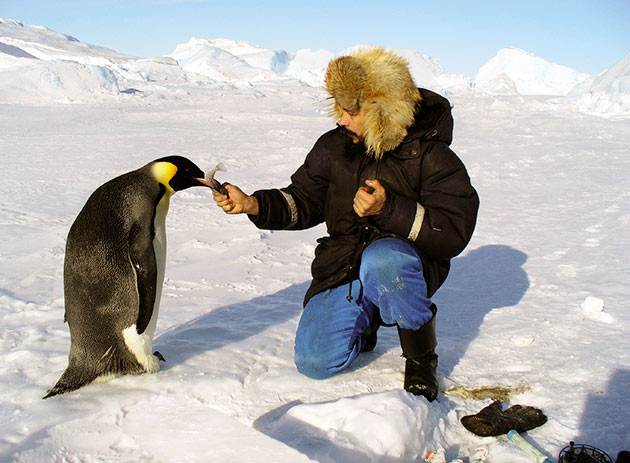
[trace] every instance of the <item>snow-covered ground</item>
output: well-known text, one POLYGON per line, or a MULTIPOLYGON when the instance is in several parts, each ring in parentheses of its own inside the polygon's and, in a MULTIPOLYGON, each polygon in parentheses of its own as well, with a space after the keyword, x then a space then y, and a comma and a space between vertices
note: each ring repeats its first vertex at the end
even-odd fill
MULTIPOLYGON (((62 61, 43 54, 44 46, 24 45, 33 35, 5 39, 7 29, 0 28, 0 138, 3 166, 0 216, 0 462, 288 462, 315 461, 325 463, 421 461, 427 451, 444 447, 448 460, 467 457, 486 445, 490 462, 524 463, 532 460, 504 438, 478 438, 462 428, 458 419, 489 404, 484 388, 504 388, 509 402, 541 407, 550 421, 524 437, 554 459, 570 440, 600 447, 612 455, 630 447, 630 292, 627 281, 630 276, 630 121, 622 92, 609 94, 620 110, 588 114, 573 98, 481 92, 472 88, 448 91, 455 117, 454 149, 466 164, 482 201, 475 237, 463 254, 454 260, 451 275, 437 297, 441 398, 432 404, 401 391, 404 364, 394 328, 381 328, 375 352, 363 354, 349 371, 323 382, 299 376, 293 364, 293 342, 316 240, 326 232, 322 227, 302 232, 257 231, 244 216, 228 217, 213 205, 209 190, 198 188, 176 194, 166 223, 169 243, 166 277, 154 346, 167 360, 158 374, 116 379, 48 400, 40 399, 66 367, 70 333, 63 321, 63 263, 65 236, 90 192, 109 179, 165 155, 184 154, 205 170, 220 162, 228 169, 216 176, 246 190, 284 186, 320 134, 334 126, 326 115, 325 92, 301 78, 250 72, 247 60, 270 63, 275 55, 254 54, 231 43, 206 56, 220 57, 225 78, 185 70, 174 51, 173 56, 140 60, 72 43, 62 61), (91 60, 66 59, 72 52, 91 60)), ((323 55, 312 52, 303 62, 319 63, 323 55)), ((52 47, 49 31, 35 41, 52 47)))

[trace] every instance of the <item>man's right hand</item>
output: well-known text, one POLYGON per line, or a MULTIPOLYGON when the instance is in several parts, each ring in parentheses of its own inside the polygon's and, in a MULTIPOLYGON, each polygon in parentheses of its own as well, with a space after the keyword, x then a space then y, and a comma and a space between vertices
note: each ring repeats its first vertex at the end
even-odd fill
POLYGON ((213 198, 218 206, 222 208, 227 214, 237 214, 246 213, 250 215, 258 215, 258 202, 256 197, 247 195, 238 187, 228 183, 222 184, 228 192, 229 196, 223 195, 214 191, 213 192, 213 198))

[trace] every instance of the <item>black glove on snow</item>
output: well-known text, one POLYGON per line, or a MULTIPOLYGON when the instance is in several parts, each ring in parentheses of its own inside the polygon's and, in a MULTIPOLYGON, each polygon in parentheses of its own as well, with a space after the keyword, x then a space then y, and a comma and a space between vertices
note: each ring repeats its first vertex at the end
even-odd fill
POLYGON ((471 432, 479 436, 496 436, 508 433, 512 428, 518 432, 525 432, 542 425, 547 422, 547 418, 540 409, 528 406, 515 405, 503 411, 501 401, 495 401, 474 415, 468 415, 461 418, 461 422, 464 427, 471 432))

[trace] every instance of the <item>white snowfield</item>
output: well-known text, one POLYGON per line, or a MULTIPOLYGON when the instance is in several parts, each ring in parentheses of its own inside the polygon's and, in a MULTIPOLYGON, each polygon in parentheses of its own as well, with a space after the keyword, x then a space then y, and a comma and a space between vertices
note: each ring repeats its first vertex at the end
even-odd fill
MULTIPOLYGON (((209 189, 193 188, 174 195, 167 221, 168 250, 166 276, 154 346, 167 359, 157 374, 119 378, 47 400, 40 399, 65 370, 71 338, 63 317, 63 264, 65 240, 69 227, 92 191, 107 180, 165 155, 185 155, 205 170, 220 162, 227 168, 216 176, 248 191, 285 186, 319 136, 335 125, 326 115, 327 95, 314 82, 329 58, 324 51, 284 55, 233 41, 191 41, 168 57, 141 60, 80 43, 44 28, 0 19, 0 141, 3 195, 0 213, 0 462, 321 462, 420 462, 429 450, 445 449, 447 461, 472 455, 479 446, 487 446, 489 462, 525 463, 532 460, 505 438, 480 438, 465 430, 458 420, 492 402, 461 391, 493 387, 513 391, 506 403, 539 406, 550 420, 523 437, 554 460, 570 440, 600 447, 612 456, 630 447, 630 287, 630 128, 626 57, 572 97, 481 91, 462 77, 446 75, 434 59, 414 68, 433 73, 432 88, 446 94, 454 106, 455 130, 453 148, 464 161, 482 202, 472 243, 452 263, 451 275, 437 294, 441 397, 430 404, 401 390, 404 365, 395 329, 382 327, 375 351, 361 356, 349 371, 322 382, 302 377, 293 366, 293 343, 317 238, 326 234, 323 226, 300 232, 271 232, 256 229, 245 216, 227 216, 213 204, 209 189), (193 47, 202 61, 193 73, 180 60, 193 66, 193 47), (584 91, 592 99, 607 94, 593 106, 584 103, 584 91)), ((407 58, 424 56, 407 50, 407 58)))

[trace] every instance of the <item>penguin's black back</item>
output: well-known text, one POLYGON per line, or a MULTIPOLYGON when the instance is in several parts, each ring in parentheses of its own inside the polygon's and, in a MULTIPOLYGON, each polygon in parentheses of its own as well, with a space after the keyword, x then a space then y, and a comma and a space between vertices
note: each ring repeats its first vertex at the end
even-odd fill
MULTIPOLYGON (((155 260, 152 243, 155 234, 154 223, 156 207, 166 189, 151 176, 150 164, 140 169, 124 174, 105 183, 92 193, 72 225, 67 238, 64 265, 65 320, 70 324, 71 344, 68 368, 46 397, 76 389, 93 381, 101 375, 143 373, 143 368, 124 345, 121 334, 124 329, 138 322, 140 298, 135 275, 146 271, 155 273, 155 269, 148 265, 134 270, 134 261, 155 260)), ((150 274, 146 278, 155 283, 156 277, 150 274)), ((143 302, 152 307, 155 299, 143 302)))

